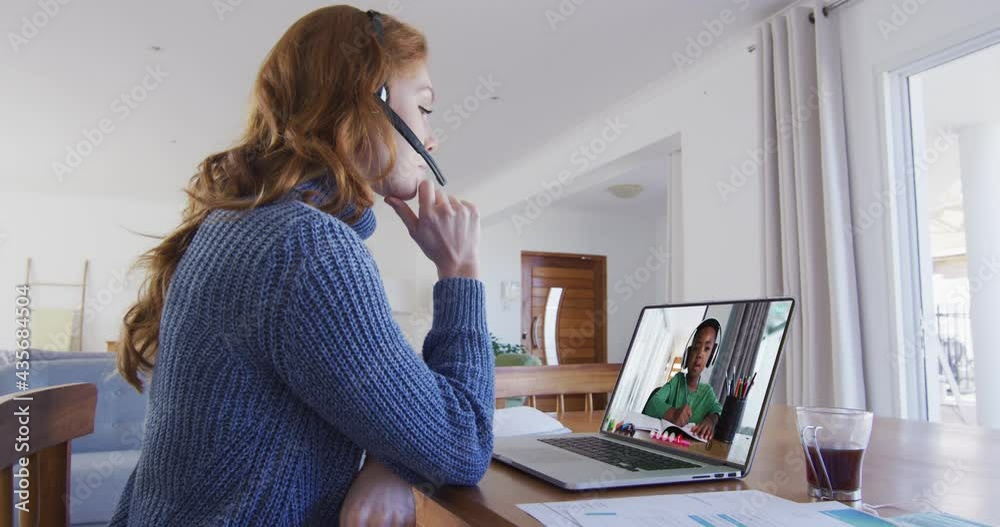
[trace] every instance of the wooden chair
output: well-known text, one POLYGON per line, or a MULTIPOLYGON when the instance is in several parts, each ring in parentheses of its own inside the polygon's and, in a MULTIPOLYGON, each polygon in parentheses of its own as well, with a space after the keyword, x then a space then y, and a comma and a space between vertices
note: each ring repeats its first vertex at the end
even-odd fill
POLYGON ((552 366, 533 366, 499 367, 495 368, 496 375, 495 394, 498 408, 504 408, 506 397, 529 396, 530 406, 536 407, 536 396, 557 395, 557 412, 565 411, 565 395, 585 394, 585 411, 594 411, 593 394, 609 393, 613 390, 621 369, 621 364, 609 364, 595 363, 552 366))
POLYGON ((680 372, 683 368, 681 361, 682 357, 674 357, 665 380, 667 383, 675 374, 680 372))
POLYGON ((0 446, 0 527, 11 527, 15 508, 11 498, 15 488, 13 476, 22 469, 20 458, 27 457, 28 478, 18 478, 17 490, 28 492, 28 511, 20 510, 18 523, 22 526, 65 527, 69 525, 69 495, 71 440, 93 433, 97 396, 97 385, 90 383, 75 383, 18 392, 0 397, 0 437, 4 441, 0 446), (24 408, 28 409, 26 441, 20 441, 23 424, 19 415, 24 408), (17 450, 16 444, 29 444, 26 451, 17 450))

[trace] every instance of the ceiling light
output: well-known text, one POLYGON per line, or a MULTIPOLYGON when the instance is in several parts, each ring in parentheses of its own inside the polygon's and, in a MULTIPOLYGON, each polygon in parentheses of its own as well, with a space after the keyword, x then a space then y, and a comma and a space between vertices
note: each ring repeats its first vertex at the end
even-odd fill
POLYGON ((643 188, 640 184, 616 184, 607 188, 607 191, 619 198, 627 199, 636 197, 642 192, 643 188))

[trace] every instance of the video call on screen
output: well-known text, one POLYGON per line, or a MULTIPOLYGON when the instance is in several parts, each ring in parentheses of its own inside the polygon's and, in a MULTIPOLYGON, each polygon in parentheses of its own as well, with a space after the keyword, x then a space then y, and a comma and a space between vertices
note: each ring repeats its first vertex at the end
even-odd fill
POLYGON ((678 449, 738 464, 745 464, 760 417, 792 308, 792 300, 779 299, 689 306, 651 307, 643 311, 602 429, 672 449, 678 449), (668 425, 675 424, 689 432, 705 433, 711 430, 711 439, 705 442, 693 440, 685 433, 672 434, 684 440, 664 440, 643 428, 654 427, 662 423, 664 435, 670 434, 668 425))

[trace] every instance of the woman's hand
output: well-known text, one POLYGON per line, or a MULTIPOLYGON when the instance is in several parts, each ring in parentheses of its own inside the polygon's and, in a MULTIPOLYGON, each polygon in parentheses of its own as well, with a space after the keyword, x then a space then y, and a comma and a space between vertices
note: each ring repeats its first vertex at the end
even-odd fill
POLYGON ((368 456, 363 467, 354 480, 341 508, 339 521, 342 526, 388 526, 395 527, 414 526, 416 522, 415 506, 412 486, 382 464, 368 456))
POLYGON ((475 206, 469 202, 447 195, 442 188, 437 188, 429 181, 423 179, 418 186, 419 214, 415 214, 407 203, 395 197, 387 196, 384 201, 393 208, 406 226, 410 235, 429 259, 437 266, 439 278, 457 277, 478 278, 478 245, 480 233, 479 215, 475 206))

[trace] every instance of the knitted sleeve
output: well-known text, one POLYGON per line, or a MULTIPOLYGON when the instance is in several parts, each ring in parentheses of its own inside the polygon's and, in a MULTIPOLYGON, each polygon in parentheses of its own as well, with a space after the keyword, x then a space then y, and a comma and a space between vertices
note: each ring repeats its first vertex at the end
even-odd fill
POLYGON ((286 238, 284 255, 277 264, 284 285, 281 330, 270 350, 277 373, 299 398, 369 454, 387 463, 412 482, 412 472, 437 485, 475 485, 489 466, 493 445, 494 372, 485 315, 483 283, 475 279, 451 278, 438 281, 433 288, 433 322, 425 341, 422 361, 409 345, 392 316, 376 265, 362 240, 344 224, 331 217, 310 217, 295 224, 286 238))

